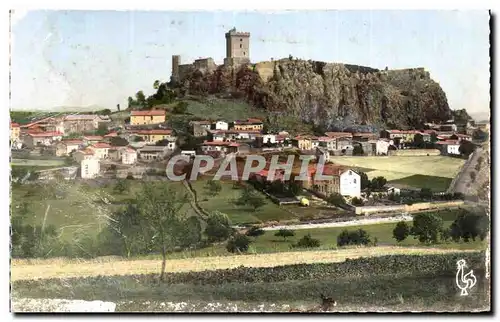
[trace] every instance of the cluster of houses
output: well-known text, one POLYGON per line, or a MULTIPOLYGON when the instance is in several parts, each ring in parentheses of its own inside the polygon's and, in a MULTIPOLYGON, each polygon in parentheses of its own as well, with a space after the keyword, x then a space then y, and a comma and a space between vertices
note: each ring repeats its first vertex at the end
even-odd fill
MULTIPOLYGON (((41 150, 51 153, 59 157, 70 157, 80 165, 82 178, 93 178, 99 175, 102 163, 132 166, 144 162, 162 161, 176 151, 186 155, 206 154, 218 158, 231 153, 243 155, 259 151, 296 147, 303 153, 321 155, 328 161, 331 155, 352 155, 356 146, 361 146, 363 155, 388 155, 390 149, 405 149, 415 141, 416 136, 420 134, 422 142, 432 142, 446 155, 454 155, 459 154, 460 141, 473 139, 470 134, 458 134, 453 124, 445 124, 445 128, 426 130, 384 130, 379 133, 327 132, 321 136, 305 135, 291 136, 288 132, 266 133, 262 119, 252 118, 230 122, 223 120, 203 120, 190 122, 192 134, 204 140, 194 151, 177 151, 177 138, 172 129, 166 128, 167 112, 163 110, 130 111, 130 123, 114 127, 109 116, 90 114, 79 114, 52 116, 24 124, 11 123, 11 145, 13 149, 26 149, 36 154, 41 150), (107 128, 105 135, 96 135, 97 129, 107 128)), ((327 170, 337 174, 338 178, 327 184, 310 182, 311 187, 319 193, 329 193, 333 190, 347 192, 350 188, 342 188, 342 182, 349 182, 342 178, 345 172, 352 179, 350 185, 359 184, 359 179, 347 169, 337 167, 327 170)))
POLYGON ((165 122, 165 111, 132 111, 130 126, 125 129, 109 129, 111 122, 110 117, 90 114, 67 115, 48 117, 26 124, 11 123, 11 148, 16 149, 26 149, 37 155, 42 151, 60 157, 70 157, 80 165, 82 178, 94 178, 98 176, 101 170, 101 163, 106 162, 111 164, 134 165, 139 161, 146 162, 161 160, 175 151, 177 138, 171 129, 159 128, 154 126, 165 122), (94 135, 99 128, 103 128, 102 123, 108 130, 106 135, 94 135), (122 139, 119 145, 113 145, 118 137, 122 139), (144 125, 150 126, 144 129, 144 125), (163 143, 157 145, 158 141, 163 143))

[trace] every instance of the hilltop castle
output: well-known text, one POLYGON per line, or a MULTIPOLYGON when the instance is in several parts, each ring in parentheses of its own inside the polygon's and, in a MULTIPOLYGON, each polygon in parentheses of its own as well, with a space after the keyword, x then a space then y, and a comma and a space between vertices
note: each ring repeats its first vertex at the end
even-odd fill
MULTIPOLYGON (((239 32, 234 28, 225 33, 226 43, 226 58, 224 58, 224 66, 230 68, 236 68, 242 65, 250 62, 250 33, 246 32, 239 32)), ((172 55, 172 80, 181 81, 188 75, 194 71, 199 70, 202 72, 212 72, 218 67, 211 57, 196 60, 191 64, 181 64, 181 59, 180 55, 172 55)))

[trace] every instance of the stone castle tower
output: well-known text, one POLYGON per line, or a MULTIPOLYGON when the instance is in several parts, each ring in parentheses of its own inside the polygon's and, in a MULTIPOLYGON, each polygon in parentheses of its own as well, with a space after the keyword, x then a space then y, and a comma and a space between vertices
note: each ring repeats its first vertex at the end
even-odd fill
POLYGON ((226 42, 226 57, 224 60, 224 65, 228 67, 230 66, 235 67, 242 64, 250 62, 250 41, 250 33, 246 32, 237 32, 235 27, 225 34, 226 42))
POLYGON ((179 71, 180 59, 180 55, 172 55, 172 77, 177 80, 179 79, 179 71))

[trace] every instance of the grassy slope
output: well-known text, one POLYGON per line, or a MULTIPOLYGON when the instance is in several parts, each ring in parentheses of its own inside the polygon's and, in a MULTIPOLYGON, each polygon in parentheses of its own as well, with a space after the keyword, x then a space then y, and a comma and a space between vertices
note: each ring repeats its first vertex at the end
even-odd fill
POLYGON ((398 156, 382 157, 378 156, 376 157, 333 157, 332 161, 336 163, 355 167, 373 169, 366 173, 370 179, 377 176, 383 176, 391 183, 420 188, 429 187, 434 191, 441 191, 446 190, 459 169, 465 161, 461 159, 439 156, 418 156, 414 157, 404 156, 398 156))

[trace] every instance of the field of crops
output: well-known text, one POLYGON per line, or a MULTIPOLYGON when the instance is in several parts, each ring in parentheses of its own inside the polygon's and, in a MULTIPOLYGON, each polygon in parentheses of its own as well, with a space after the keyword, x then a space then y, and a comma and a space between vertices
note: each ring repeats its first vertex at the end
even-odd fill
POLYGON ((380 176, 385 177, 390 183, 419 188, 430 188, 434 191, 441 191, 446 190, 454 177, 464 163, 463 159, 440 156, 370 156, 366 157, 333 157, 332 162, 340 164, 360 168, 371 169, 366 172, 369 178, 380 176))
MULTIPOLYGON (((380 246, 376 247, 351 248, 335 250, 311 251, 259 254, 251 254, 242 256, 204 257, 168 260, 166 271, 173 272, 198 271, 235 268, 240 266, 251 267, 267 267, 303 263, 316 263, 341 262, 348 258, 352 258, 401 254, 438 254, 455 252, 458 250, 420 247, 413 248, 380 246)), ((26 260, 13 260, 11 266, 11 280, 72 277, 92 276, 144 274, 160 272, 161 261, 157 259, 153 260, 126 260, 113 258, 106 260, 106 257, 93 260, 42 259, 26 260)), ((464 251, 462 252, 473 252, 474 250, 464 251)))
POLYGON ((117 303, 117 311, 155 311, 159 312, 202 311, 216 312, 221 311, 288 311, 292 308, 305 309, 317 307, 320 302, 320 293, 333 297, 339 305, 333 311, 396 309, 435 310, 487 310, 489 306, 489 280, 484 278, 484 254, 462 252, 419 256, 411 255, 396 255, 376 257, 353 258, 340 262, 278 266, 270 268, 238 268, 226 270, 178 273, 168 273, 165 282, 159 284, 157 274, 114 276, 103 276, 72 278, 59 278, 35 280, 17 280, 12 283, 12 297, 23 298, 97 300, 117 303), (455 283, 456 263, 457 259, 465 259, 469 268, 473 269, 477 278, 477 283, 466 298, 459 296, 460 292, 455 283))

